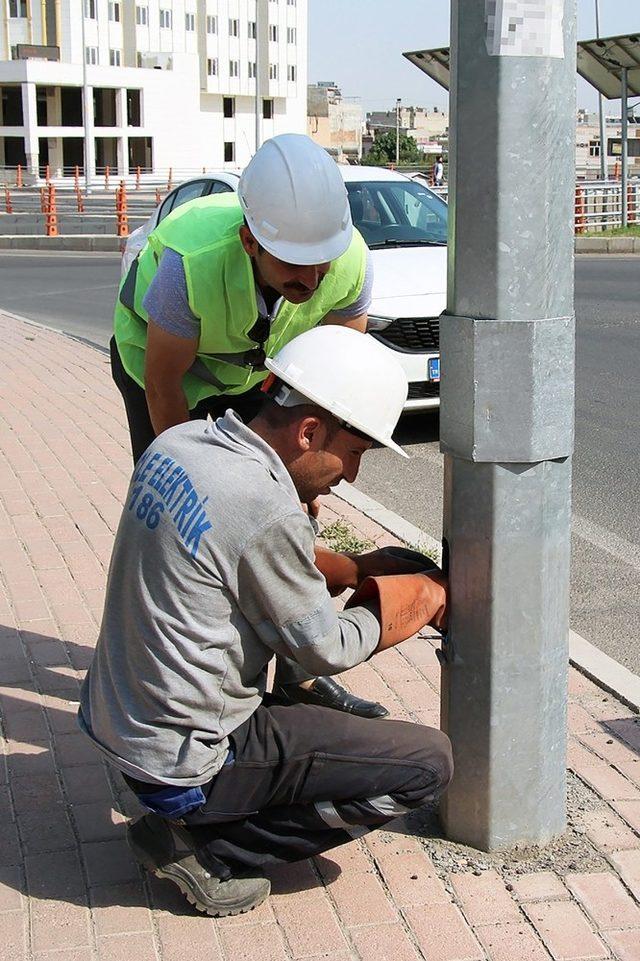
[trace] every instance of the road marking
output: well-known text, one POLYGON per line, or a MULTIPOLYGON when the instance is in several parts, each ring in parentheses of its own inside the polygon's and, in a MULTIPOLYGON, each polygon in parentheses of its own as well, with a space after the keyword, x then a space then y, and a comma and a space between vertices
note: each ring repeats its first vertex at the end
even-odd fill
POLYGON ((640 546, 626 539, 615 534, 606 528, 578 514, 574 513, 572 517, 572 532, 582 539, 588 542, 600 550, 619 560, 636 571, 640 573, 640 546))

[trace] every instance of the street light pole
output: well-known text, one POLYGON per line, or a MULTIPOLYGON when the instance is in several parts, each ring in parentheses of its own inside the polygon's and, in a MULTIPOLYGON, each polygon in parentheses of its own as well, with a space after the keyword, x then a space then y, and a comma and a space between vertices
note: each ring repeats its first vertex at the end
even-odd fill
MULTIPOLYGON (((601 180, 607 180, 607 152, 606 133, 603 104, 603 96, 600 92, 598 96, 599 102, 599 117, 600 139, 600 160, 601 180)), ((600 39, 599 0, 595 0, 595 15, 596 39, 600 39)))
POLYGON ((83 152, 84 168, 85 194, 89 195, 90 183, 89 167, 91 154, 89 140, 91 135, 90 131, 89 112, 92 107, 88 93, 87 80, 87 55, 85 25, 85 0, 80 0, 81 14, 82 61, 82 100, 83 108, 84 148, 83 152))
POLYGON ((628 225, 628 198, 627 194, 628 188, 628 67, 621 67, 621 74, 621 162, 622 217, 622 226, 626 228, 628 225))
POLYGON ((257 152, 261 143, 261 120, 260 116, 261 110, 261 96, 260 73, 261 68, 260 49, 260 28, 261 20, 259 8, 260 6, 259 0, 256 0, 256 21, 255 26, 256 36, 255 41, 256 47, 255 74, 255 151, 257 152))
POLYGON ((576 17, 574 0, 523 5, 516 28, 505 4, 486 5, 485 0, 453 0, 451 32, 451 116, 448 301, 441 319, 442 382, 440 434, 445 460, 444 503, 444 559, 452 594, 449 633, 442 650, 442 728, 452 740, 456 773, 442 805, 447 836, 486 851, 521 844, 544 844, 565 828, 565 761, 574 361, 573 255, 574 242, 576 17), (493 172, 478 192, 478 170, 493 172))
POLYGON ((396 143, 395 160, 396 168, 399 164, 400 148, 400 112, 401 98, 396 99, 396 143))

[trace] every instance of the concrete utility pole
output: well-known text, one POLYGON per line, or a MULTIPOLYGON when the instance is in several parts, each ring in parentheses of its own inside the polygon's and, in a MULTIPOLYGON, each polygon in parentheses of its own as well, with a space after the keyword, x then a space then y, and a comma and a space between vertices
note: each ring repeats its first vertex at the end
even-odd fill
POLYGON ((523 843, 545 843, 565 828, 565 751, 571 472, 574 366, 573 272, 576 36, 574 0, 541 0, 514 5, 476 0, 452 0, 452 57, 448 308, 441 321, 442 365, 441 448, 445 454, 444 534, 452 597, 450 635, 444 646, 442 721, 453 742, 456 774, 444 801, 444 824, 449 837, 488 851, 523 843))
POLYGON ((396 141, 395 160, 396 168, 399 164, 400 148, 399 144, 400 142, 400 112, 401 98, 396 99, 396 141))

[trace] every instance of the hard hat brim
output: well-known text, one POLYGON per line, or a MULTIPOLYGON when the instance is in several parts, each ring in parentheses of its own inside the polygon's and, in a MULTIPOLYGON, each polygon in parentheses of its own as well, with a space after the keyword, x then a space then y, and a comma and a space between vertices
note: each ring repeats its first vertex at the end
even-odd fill
MULTIPOLYGON (((339 420, 343 420, 343 413, 338 410, 333 410, 326 400, 321 398, 312 391, 294 382, 270 357, 264 361, 267 369, 286 384, 308 399, 310 403, 316 405, 334 416, 339 420)), ((403 457, 409 460, 409 454, 389 437, 384 436, 378 432, 373 432, 366 426, 354 419, 348 421, 349 425, 374 441, 379 443, 403 457)))
POLYGON ((304 244, 274 240, 264 236, 245 210, 245 217, 250 230, 257 242, 270 254, 283 262, 298 266, 311 266, 334 261, 344 254, 352 241, 353 233, 353 225, 350 221, 346 227, 333 237, 318 244, 304 244))

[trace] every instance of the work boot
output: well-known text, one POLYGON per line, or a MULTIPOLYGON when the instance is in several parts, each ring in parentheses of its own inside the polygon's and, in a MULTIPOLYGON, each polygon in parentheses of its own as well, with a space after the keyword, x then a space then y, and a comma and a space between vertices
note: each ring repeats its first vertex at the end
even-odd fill
POLYGON ((270 893, 270 883, 268 879, 257 877, 245 878, 233 877, 222 863, 210 857, 203 851, 197 852, 189 832, 177 822, 164 819, 154 814, 147 814, 135 822, 130 822, 127 827, 127 840, 138 862, 158 877, 170 879, 198 910, 214 917, 223 917, 248 912, 263 902, 270 893), (209 868, 217 870, 226 877, 214 877, 209 868))
POLYGON ((289 703, 303 703, 324 706, 347 713, 367 718, 381 718, 387 716, 389 711, 380 703, 359 698, 349 692, 330 677, 317 677, 310 688, 305 688, 297 684, 280 685, 274 688, 274 694, 281 699, 289 703))

